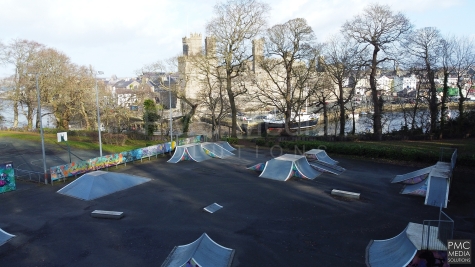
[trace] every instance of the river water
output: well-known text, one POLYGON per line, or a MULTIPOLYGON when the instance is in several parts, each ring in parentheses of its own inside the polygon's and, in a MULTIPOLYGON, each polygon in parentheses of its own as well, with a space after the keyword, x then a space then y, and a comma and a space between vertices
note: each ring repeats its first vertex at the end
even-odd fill
MULTIPOLYGON (((3 99, 0 99, 0 116, 3 116, 3 121, 0 121, 0 126, 3 127, 9 128, 13 127, 13 110, 12 101, 3 99)), ((42 107, 42 120, 43 128, 55 128, 55 117, 51 114, 46 114, 50 112, 49 108, 42 107)), ((26 106, 24 109, 20 107, 19 109, 18 128, 22 128, 27 126, 27 119, 25 115, 26 113, 26 106)), ((36 108, 34 114, 34 119, 33 124, 36 125, 36 108)))

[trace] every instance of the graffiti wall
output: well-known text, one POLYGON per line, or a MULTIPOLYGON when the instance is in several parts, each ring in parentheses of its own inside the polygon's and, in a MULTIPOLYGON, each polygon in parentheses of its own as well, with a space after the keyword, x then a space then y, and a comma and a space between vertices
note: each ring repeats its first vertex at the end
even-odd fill
MULTIPOLYGON (((134 150, 104 156, 90 159, 85 161, 73 162, 68 164, 56 166, 50 168, 51 180, 53 181, 81 174, 88 172, 114 166, 125 163, 166 153, 171 152, 174 148, 176 143, 174 140, 172 143, 168 142, 134 150)), ((203 136, 196 136, 178 140, 178 145, 181 145, 201 142, 203 136)))
POLYGON ((12 191, 16 189, 14 170, 12 162, 7 162, 3 163, 0 163, 0 194, 5 192, 12 191))

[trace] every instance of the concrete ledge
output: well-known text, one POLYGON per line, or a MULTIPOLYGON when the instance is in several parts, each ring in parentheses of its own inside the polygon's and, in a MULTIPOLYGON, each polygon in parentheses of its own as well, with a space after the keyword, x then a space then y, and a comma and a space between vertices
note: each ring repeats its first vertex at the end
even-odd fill
POLYGON ((124 215, 124 213, 123 212, 113 211, 95 210, 92 213, 91 211, 91 216, 95 218, 99 218, 114 219, 121 219, 124 215))
POLYGON ((332 188, 331 195, 335 195, 345 197, 359 199, 360 197, 360 193, 357 193, 345 191, 333 189, 332 188))

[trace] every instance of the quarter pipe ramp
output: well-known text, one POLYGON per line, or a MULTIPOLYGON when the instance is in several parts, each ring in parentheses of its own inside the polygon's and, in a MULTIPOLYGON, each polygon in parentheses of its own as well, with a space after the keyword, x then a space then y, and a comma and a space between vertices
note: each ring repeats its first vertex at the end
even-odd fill
POLYGON ((376 267, 389 267, 393 266, 401 267, 406 266, 410 263, 417 252, 416 246, 412 243, 407 234, 408 225, 400 234, 395 237, 389 239, 383 240, 371 240, 367 247, 366 252, 366 262, 367 266, 376 267))
POLYGON ((206 154, 212 157, 221 158, 226 158, 232 156, 234 156, 234 153, 232 153, 223 147, 216 143, 206 142, 208 143, 202 143, 201 145, 204 150, 206 154))
POLYGON ((6 232, 1 229, 0 230, 0 246, 4 244, 14 237, 16 236, 11 234, 10 234, 6 232))

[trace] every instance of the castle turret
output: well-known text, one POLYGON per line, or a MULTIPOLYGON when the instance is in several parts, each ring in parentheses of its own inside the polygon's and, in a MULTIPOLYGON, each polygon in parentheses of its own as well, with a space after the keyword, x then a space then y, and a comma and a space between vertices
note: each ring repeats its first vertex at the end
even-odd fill
POLYGON ((260 61, 263 59, 264 55, 263 48, 264 44, 264 40, 262 39, 256 39, 252 41, 252 45, 253 61, 253 69, 255 72, 257 68, 260 61))
POLYGON ((205 46, 206 56, 208 57, 212 57, 216 56, 216 39, 213 37, 206 37, 205 40, 205 46))
POLYGON ((191 56, 201 54, 202 52, 202 35, 200 34, 194 33, 196 34, 191 33, 189 38, 187 37, 182 38, 183 46, 183 55, 187 56, 191 56))

